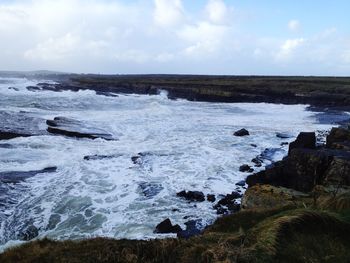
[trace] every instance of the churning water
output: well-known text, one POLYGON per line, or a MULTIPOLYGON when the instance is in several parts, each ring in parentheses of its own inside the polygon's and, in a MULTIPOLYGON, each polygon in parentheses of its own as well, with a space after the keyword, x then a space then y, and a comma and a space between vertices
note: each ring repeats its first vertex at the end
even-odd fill
MULTIPOLYGON (((3 248, 14 243, 29 226, 34 226, 39 232, 38 238, 47 237, 57 239, 73 239, 100 236, 119 238, 139 239, 158 237, 152 232, 158 223, 169 217, 173 223, 182 224, 190 219, 202 219, 203 224, 211 223, 217 216, 211 202, 189 203, 175 196, 180 190, 197 190, 207 194, 228 194, 237 188, 236 183, 246 178, 247 174, 239 172, 239 166, 247 163, 267 148, 273 153, 264 165, 285 155, 288 146, 281 146, 281 142, 294 140, 276 138, 276 132, 288 133, 295 137, 300 131, 328 130, 329 124, 319 124, 312 112, 306 111, 306 105, 291 106, 272 104, 191 102, 184 100, 168 100, 165 93, 156 96, 140 95, 120 95, 116 97, 99 96, 93 91, 70 92, 28 91, 26 87, 38 83, 24 79, 0 79, 0 111, 11 116, 20 113, 37 120, 39 129, 46 130, 45 120, 60 116, 76 119, 112 134, 118 140, 108 141, 101 139, 81 139, 45 134, 0 141, 0 172, 36 171, 49 167, 58 167, 55 172, 40 173, 16 184, 0 182, 0 246, 3 248), (251 135, 244 137, 235 137, 231 133, 244 127, 249 130, 251 135), (141 161, 133 162, 131 158, 139 154, 141 161)), ((30 129, 29 124, 22 120, 12 124, 30 129)), ((19 120, 8 118, 5 125, 19 120)))

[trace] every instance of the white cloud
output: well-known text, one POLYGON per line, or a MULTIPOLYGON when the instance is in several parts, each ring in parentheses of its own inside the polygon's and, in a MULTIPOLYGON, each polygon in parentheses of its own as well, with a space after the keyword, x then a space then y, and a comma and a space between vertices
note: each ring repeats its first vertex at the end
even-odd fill
POLYGON ((209 20, 213 23, 220 24, 224 24, 228 22, 229 9, 228 8, 225 3, 221 0, 209 0, 207 4, 205 9, 207 14, 208 14, 209 20))
MULTIPOLYGON (((197 1, 195 11, 189 12, 190 1, 170 0, 156 0, 152 1, 138 0, 129 1, 113 0, 17 0, 13 1, 0 1, 0 69, 9 70, 24 70, 45 69, 81 72, 130 73, 169 73, 236 74, 277 74, 281 73, 308 74, 311 70, 329 75, 333 72, 344 74, 350 73, 350 38, 339 29, 330 27, 313 35, 306 35, 302 38, 282 39, 275 35, 272 29, 259 31, 266 34, 258 36, 247 19, 242 17, 244 10, 234 9, 227 1, 219 0, 197 1), (235 10, 234 24, 232 22, 232 10, 235 10)), ((296 33, 301 26, 297 20, 291 20, 288 28, 296 33)))
POLYGON ((190 25, 185 27, 178 32, 179 37, 186 43, 187 43, 187 47, 185 49, 185 53, 188 55, 204 55, 218 51, 224 43, 225 45, 224 40, 228 33, 228 28, 224 26, 219 25, 215 25, 207 22, 200 22, 195 25, 190 25))
POLYGON ((281 46, 279 51, 277 55, 277 59, 288 59, 305 41, 305 39, 301 38, 298 38, 294 39, 287 39, 281 46))
POLYGON ((288 27, 290 31, 295 32, 299 31, 301 26, 300 22, 297 20, 290 20, 288 23, 288 27))
POLYGON ((68 57, 74 56, 81 46, 81 42, 79 37, 69 33, 59 38, 50 38, 43 42, 38 44, 35 48, 25 51, 24 56, 27 58, 34 60, 40 59, 41 60, 48 61, 64 59, 68 57))
POLYGON ((154 14, 154 20, 156 24, 160 26, 167 27, 176 25, 181 22, 184 18, 184 11, 183 7, 182 2, 181 0, 154 0, 155 7, 154 14))

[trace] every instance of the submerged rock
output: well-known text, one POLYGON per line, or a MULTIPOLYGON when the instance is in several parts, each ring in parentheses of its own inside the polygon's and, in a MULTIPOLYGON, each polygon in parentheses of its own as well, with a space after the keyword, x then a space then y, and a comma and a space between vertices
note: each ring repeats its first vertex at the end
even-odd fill
POLYGON ((182 191, 177 193, 176 195, 179 197, 185 198, 187 200, 192 201, 201 202, 205 201, 205 197, 203 193, 199 191, 190 191, 186 192, 185 190, 182 191))
POLYGON ((139 188, 143 195, 148 199, 149 199, 157 195, 164 189, 161 183, 151 182, 142 182, 139 184, 139 188))
POLYGON ((239 168, 239 171, 242 172, 246 172, 250 173, 254 171, 254 169, 249 166, 250 165, 245 164, 243 166, 242 164, 239 168))
POLYGON ((165 234, 171 233, 175 233, 175 234, 181 231, 182 231, 182 229, 178 224, 174 225, 172 225, 171 220, 168 218, 166 219, 157 225, 154 231, 154 233, 165 234))
POLYGON ((41 129, 41 125, 45 122, 43 119, 33 117, 29 114, 25 112, 10 112, 0 111, 0 121, 1 125, 0 130, 0 140, 7 140, 19 137, 27 137, 47 134, 46 130, 41 129))
POLYGON ((29 225, 23 232, 19 234, 19 239, 25 241, 29 241, 35 238, 39 235, 39 231, 38 228, 33 225, 29 225))
POLYGON ((10 183, 15 184, 25 180, 38 174, 43 173, 49 173, 56 172, 57 168, 58 167, 49 167, 41 170, 29 171, 16 171, 4 172, 0 172, 0 182, 5 183, 10 183))
POLYGON ((250 135, 248 130, 247 130, 243 128, 244 129, 239 130, 235 132, 234 131, 234 136, 238 136, 240 137, 244 136, 248 136, 250 135))
POLYGON ((276 137, 283 139, 293 138, 292 137, 290 134, 286 133, 277 132, 276 135, 276 137))
POLYGON ((105 131, 97 128, 91 127, 80 121, 64 117, 56 117, 52 120, 47 120, 46 123, 48 126, 47 130, 49 133, 62 135, 70 137, 83 138, 94 139, 101 138, 107 140, 114 140, 113 136, 105 131))
POLYGON ((198 224, 199 224, 201 220, 191 220, 187 222, 185 222, 186 228, 187 229, 178 232, 177 235, 178 238, 183 238, 187 239, 194 236, 201 234, 201 230, 199 229, 198 224))

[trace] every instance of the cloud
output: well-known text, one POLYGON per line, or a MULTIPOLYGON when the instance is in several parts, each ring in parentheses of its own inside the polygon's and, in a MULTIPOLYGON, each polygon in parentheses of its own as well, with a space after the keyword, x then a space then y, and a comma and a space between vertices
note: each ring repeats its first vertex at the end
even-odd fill
POLYGON ((290 31, 295 32, 299 31, 301 26, 300 22, 297 20, 290 20, 288 23, 288 27, 290 31))
POLYGON ((209 0, 206 6, 205 10, 209 18, 210 22, 217 24, 224 24, 228 22, 229 9, 226 5, 222 0, 209 0))
POLYGON ((184 11, 183 7, 182 2, 181 0, 154 0, 155 9, 154 12, 154 20, 156 24, 160 26, 167 27, 176 25, 182 21, 183 21, 184 17, 184 11))
POLYGON ((283 44, 281 46, 279 51, 277 55, 277 59, 286 60, 284 59, 289 59, 294 52, 305 42, 305 39, 301 38, 297 38, 295 39, 289 39, 285 40, 283 44))
MULTIPOLYGON (((165 0, 146 1, 142 0, 15 0, 0 2, 0 70, 26 70, 45 69, 80 72, 121 73, 181 73, 208 74, 348 74, 350 70, 349 38, 338 25, 332 25, 319 32, 301 37, 282 37, 280 33, 270 28, 264 30, 263 23, 259 24, 258 16, 253 24, 244 14, 250 11, 234 8, 229 1, 217 0, 195 1, 165 0)), ((301 26, 297 20, 291 20, 288 28, 297 34, 301 26)))

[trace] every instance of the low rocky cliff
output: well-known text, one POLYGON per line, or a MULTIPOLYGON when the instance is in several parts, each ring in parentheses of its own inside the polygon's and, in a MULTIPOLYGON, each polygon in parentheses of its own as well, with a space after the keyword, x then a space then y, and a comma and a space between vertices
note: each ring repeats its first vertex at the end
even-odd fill
POLYGON ((350 129, 346 127, 332 129, 325 145, 316 147, 315 135, 311 133, 301 133, 295 142, 291 144, 289 154, 281 161, 261 172, 252 175, 247 178, 248 188, 243 197, 240 211, 220 218, 200 235, 186 239, 168 239, 144 241, 128 240, 116 240, 99 238, 90 240, 55 242, 46 239, 29 243, 7 251, 0 256, 0 262, 192 262, 349 262, 350 254, 350 129))

